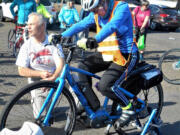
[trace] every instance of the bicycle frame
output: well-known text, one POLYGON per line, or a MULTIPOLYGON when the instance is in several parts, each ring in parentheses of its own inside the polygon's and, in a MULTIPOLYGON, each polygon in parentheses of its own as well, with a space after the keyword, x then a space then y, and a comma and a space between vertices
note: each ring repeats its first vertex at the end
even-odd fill
MULTIPOLYGON (((56 84, 57 82, 59 84, 57 90, 51 89, 40 111, 36 119, 39 119, 40 117, 40 116, 49 102, 55 92, 55 95, 52 101, 47 113, 43 122, 44 127, 45 126, 49 126, 48 122, 51 116, 51 113, 55 105, 55 104, 59 97, 63 89, 65 83, 65 79, 69 80, 68 81, 68 82, 72 88, 74 93, 75 93, 78 98, 86 111, 87 114, 92 120, 95 115, 97 115, 93 111, 89 106, 87 101, 83 95, 80 91, 75 81, 70 73, 71 71, 74 72, 78 72, 92 77, 98 79, 100 79, 100 77, 92 73, 88 72, 84 70, 73 67, 71 67, 67 64, 66 63, 61 74, 56 80, 56 84)), ((135 96, 129 92, 124 89, 120 87, 117 88, 124 93, 126 95, 131 98, 135 98, 135 96)), ((142 100, 138 98, 137 97, 137 101, 141 103, 142 103, 142 105, 141 109, 135 111, 137 111, 138 112, 144 109, 145 105, 145 102, 142 100)), ((106 97, 104 101, 103 107, 104 111, 107 107, 108 102, 108 98, 106 97)), ((119 116, 110 116, 110 115, 106 113, 104 114, 108 115, 110 121, 119 118, 119 116)))

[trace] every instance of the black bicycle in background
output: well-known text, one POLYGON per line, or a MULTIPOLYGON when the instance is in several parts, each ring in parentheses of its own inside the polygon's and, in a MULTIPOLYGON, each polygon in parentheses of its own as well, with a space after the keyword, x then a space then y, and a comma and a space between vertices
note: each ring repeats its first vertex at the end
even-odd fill
POLYGON ((159 63, 159 67, 160 69, 163 73, 163 77, 165 81, 171 84, 178 85, 180 85, 180 73, 179 75, 180 69, 180 48, 173 48, 175 49, 171 49, 165 52, 160 58, 159 63))

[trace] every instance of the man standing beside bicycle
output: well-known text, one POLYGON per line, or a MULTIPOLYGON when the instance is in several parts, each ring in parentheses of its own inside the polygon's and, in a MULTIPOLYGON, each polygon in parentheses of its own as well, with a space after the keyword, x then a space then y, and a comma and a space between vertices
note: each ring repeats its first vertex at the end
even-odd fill
MULTIPOLYGON (((62 69, 64 64, 64 56, 62 50, 59 46, 59 50, 55 45, 50 45, 49 40, 48 42, 48 37, 46 34, 46 23, 42 14, 32 12, 29 16, 28 23, 27 25, 30 38, 25 42, 21 48, 17 59, 16 64, 18 67, 18 71, 20 76, 28 77, 28 83, 31 83, 35 81, 44 80, 55 81, 62 69)), ((39 89, 41 90, 36 90, 32 92, 31 92, 33 108, 34 118, 37 115, 47 94, 47 90, 45 90, 39 89)))
MULTIPOLYGON (((126 97, 124 94, 119 91, 113 91, 112 88, 113 84, 117 81, 121 81, 125 79, 127 75, 136 65, 138 63, 139 57, 138 49, 136 45, 133 41, 133 23, 130 10, 127 3, 123 1, 107 0, 82 0, 81 2, 82 8, 86 11, 92 11, 89 15, 79 22, 75 24, 69 29, 62 33, 62 37, 69 37, 92 26, 92 25, 96 25, 97 33, 95 37, 84 39, 78 42, 78 46, 85 49, 90 48, 90 49, 97 48, 97 52, 96 52, 91 55, 87 56, 84 60, 79 63, 78 67, 87 71, 94 73, 105 71, 103 74, 101 79, 99 83, 99 88, 101 93, 106 96, 120 104, 122 108, 122 114, 118 121, 116 122, 120 127, 125 125, 134 118, 135 113, 132 106, 130 101, 126 97)), ((79 74, 79 80, 81 85, 84 86, 87 91, 93 91, 91 86, 92 82, 91 78, 89 78, 85 75, 79 74)), ((97 102, 96 105, 99 105, 97 102)), ((98 110, 98 106, 96 107, 98 110)))
POLYGON ((28 20, 28 15, 32 12, 36 12, 36 4, 34 0, 14 0, 10 7, 10 10, 15 20, 18 19, 17 22, 17 24, 21 26, 25 26, 25 24, 28 20), (18 8, 18 14, 15 14, 14 8, 17 6, 18 8))

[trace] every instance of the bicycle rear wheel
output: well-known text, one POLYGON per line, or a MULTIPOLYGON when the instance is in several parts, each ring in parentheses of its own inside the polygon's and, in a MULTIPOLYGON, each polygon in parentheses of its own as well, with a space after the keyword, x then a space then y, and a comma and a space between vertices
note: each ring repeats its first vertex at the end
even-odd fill
POLYGON ((143 119, 150 115, 151 112, 150 111, 154 110, 152 109, 157 109, 156 116, 156 118, 159 118, 162 111, 164 99, 163 90, 161 84, 154 86, 147 90, 141 90, 141 92, 136 96, 145 102, 146 104, 146 111, 149 111, 147 112, 140 112, 139 114, 139 118, 142 119, 143 119))
POLYGON ((8 48, 10 49, 15 43, 16 36, 16 32, 15 29, 10 29, 8 33, 8 48))
MULTIPOLYGON (((16 93, 10 100, 6 105, 3 110, 0 117, 0 129, 7 128, 11 129, 12 130, 16 130, 20 129, 24 122, 27 121, 35 122, 41 126, 42 126, 42 121, 44 120, 44 116, 46 113, 42 113, 40 120, 35 120, 36 110, 40 109, 39 107, 38 109, 38 104, 33 103, 37 103, 35 98, 32 98, 34 92, 38 90, 54 88, 55 90, 57 87, 57 83, 46 81, 40 81, 42 82, 37 82, 26 86, 16 93)), ((50 126, 48 127, 42 127, 42 129, 45 135, 51 135, 49 134, 57 135, 61 134, 62 135, 70 135, 74 129, 75 123, 76 114, 75 105, 73 98, 69 91, 68 92, 66 88, 64 88, 52 112, 51 116, 52 116, 49 121, 50 126)), ((45 96, 46 98, 47 94, 43 95, 41 90, 41 97, 45 96)), ((39 100, 38 103, 40 102, 39 100)))
POLYGON ((163 76, 164 80, 171 84, 180 85, 180 76, 177 74, 180 70, 180 49, 176 48, 177 49, 172 49, 168 51, 163 54, 159 61, 159 67, 163 73, 163 76))
MULTIPOLYGON (((141 90, 140 93, 138 93, 137 97, 144 101, 146 104, 145 109, 137 114, 137 119, 140 122, 141 126, 145 125, 145 124, 149 117, 151 112, 153 109, 157 109, 157 110, 155 118, 159 120, 163 105, 163 98, 164 100, 163 94, 163 90, 161 84, 158 85, 153 87, 147 90, 141 90)), ((115 131, 123 133, 121 132, 127 133, 131 132, 132 128, 132 127, 115 127, 115 131)), ((135 109, 139 109, 141 107, 140 104, 136 103, 137 104, 133 104, 133 106, 135 109)), ((130 121, 131 125, 136 127, 138 125, 134 124, 138 121, 132 121, 132 124, 130 121)), ((154 127, 148 127, 150 128, 148 132, 149 134, 152 130, 154 134, 154 127)), ((136 130, 134 127, 133 130, 133 131, 139 133, 139 130, 136 130)), ((117 108, 117 106, 113 106, 116 108, 117 108)))

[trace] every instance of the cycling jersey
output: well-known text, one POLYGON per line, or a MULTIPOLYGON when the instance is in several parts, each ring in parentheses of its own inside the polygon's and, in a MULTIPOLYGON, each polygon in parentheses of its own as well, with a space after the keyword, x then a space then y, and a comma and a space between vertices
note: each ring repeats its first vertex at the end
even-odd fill
POLYGON ((42 15, 46 18, 51 18, 52 16, 47 10, 44 5, 40 4, 38 4, 37 7, 37 13, 43 14, 42 15))
MULTIPOLYGON (((109 19, 110 17, 105 19, 99 16, 98 15, 98 19, 100 27, 102 27, 101 31, 95 36, 96 41, 99 43, 103 41, 105 39, 110 35, 115 32, 116 32, 117 37, 120 49, 122 53, 131 53, 131 47, 132 49, 132 52, 137 52, 138 50, 136 46, 134 44, 132 48, 133 40, 133 23, 131 13, 127 3, 120 1, 114 10, 113 14, 113 18, 109 21, 109 19)), ((63 35, 61 36, 67 37, 71 36, 76 33, 78 33, 86 28, 90 27, 94 25, 95 25, 95 20, 94 16, 95 14, 91 12, 90 14, 81 21, 78 23, 74 25, 69 29, 61 34, 63 35)))
POLYGON ((58 16, 59 22, 61 22, 60 28, 64 28, 66 27, 62 24, 63 22, 67 25, 70 26, 76 22, 79 22, 80 18, 79 17, 78 11, 74 8, 69 9, 67 6, 66 6, 62 7, 62 8, 58 16))
POLYGON ((18 20, 17 23, 20 24, 25 24, 28 20, 28 15, 32 12, 36 12, 36 4, 34 0, 27 0, 25 3, 24 0, 14 0, 10 7, 10 10, 12 14, 14 17, 17 16, 18 16, 18 20), (18 15, 15 14, 14 9, 15 6, 18 6, 18 15))

